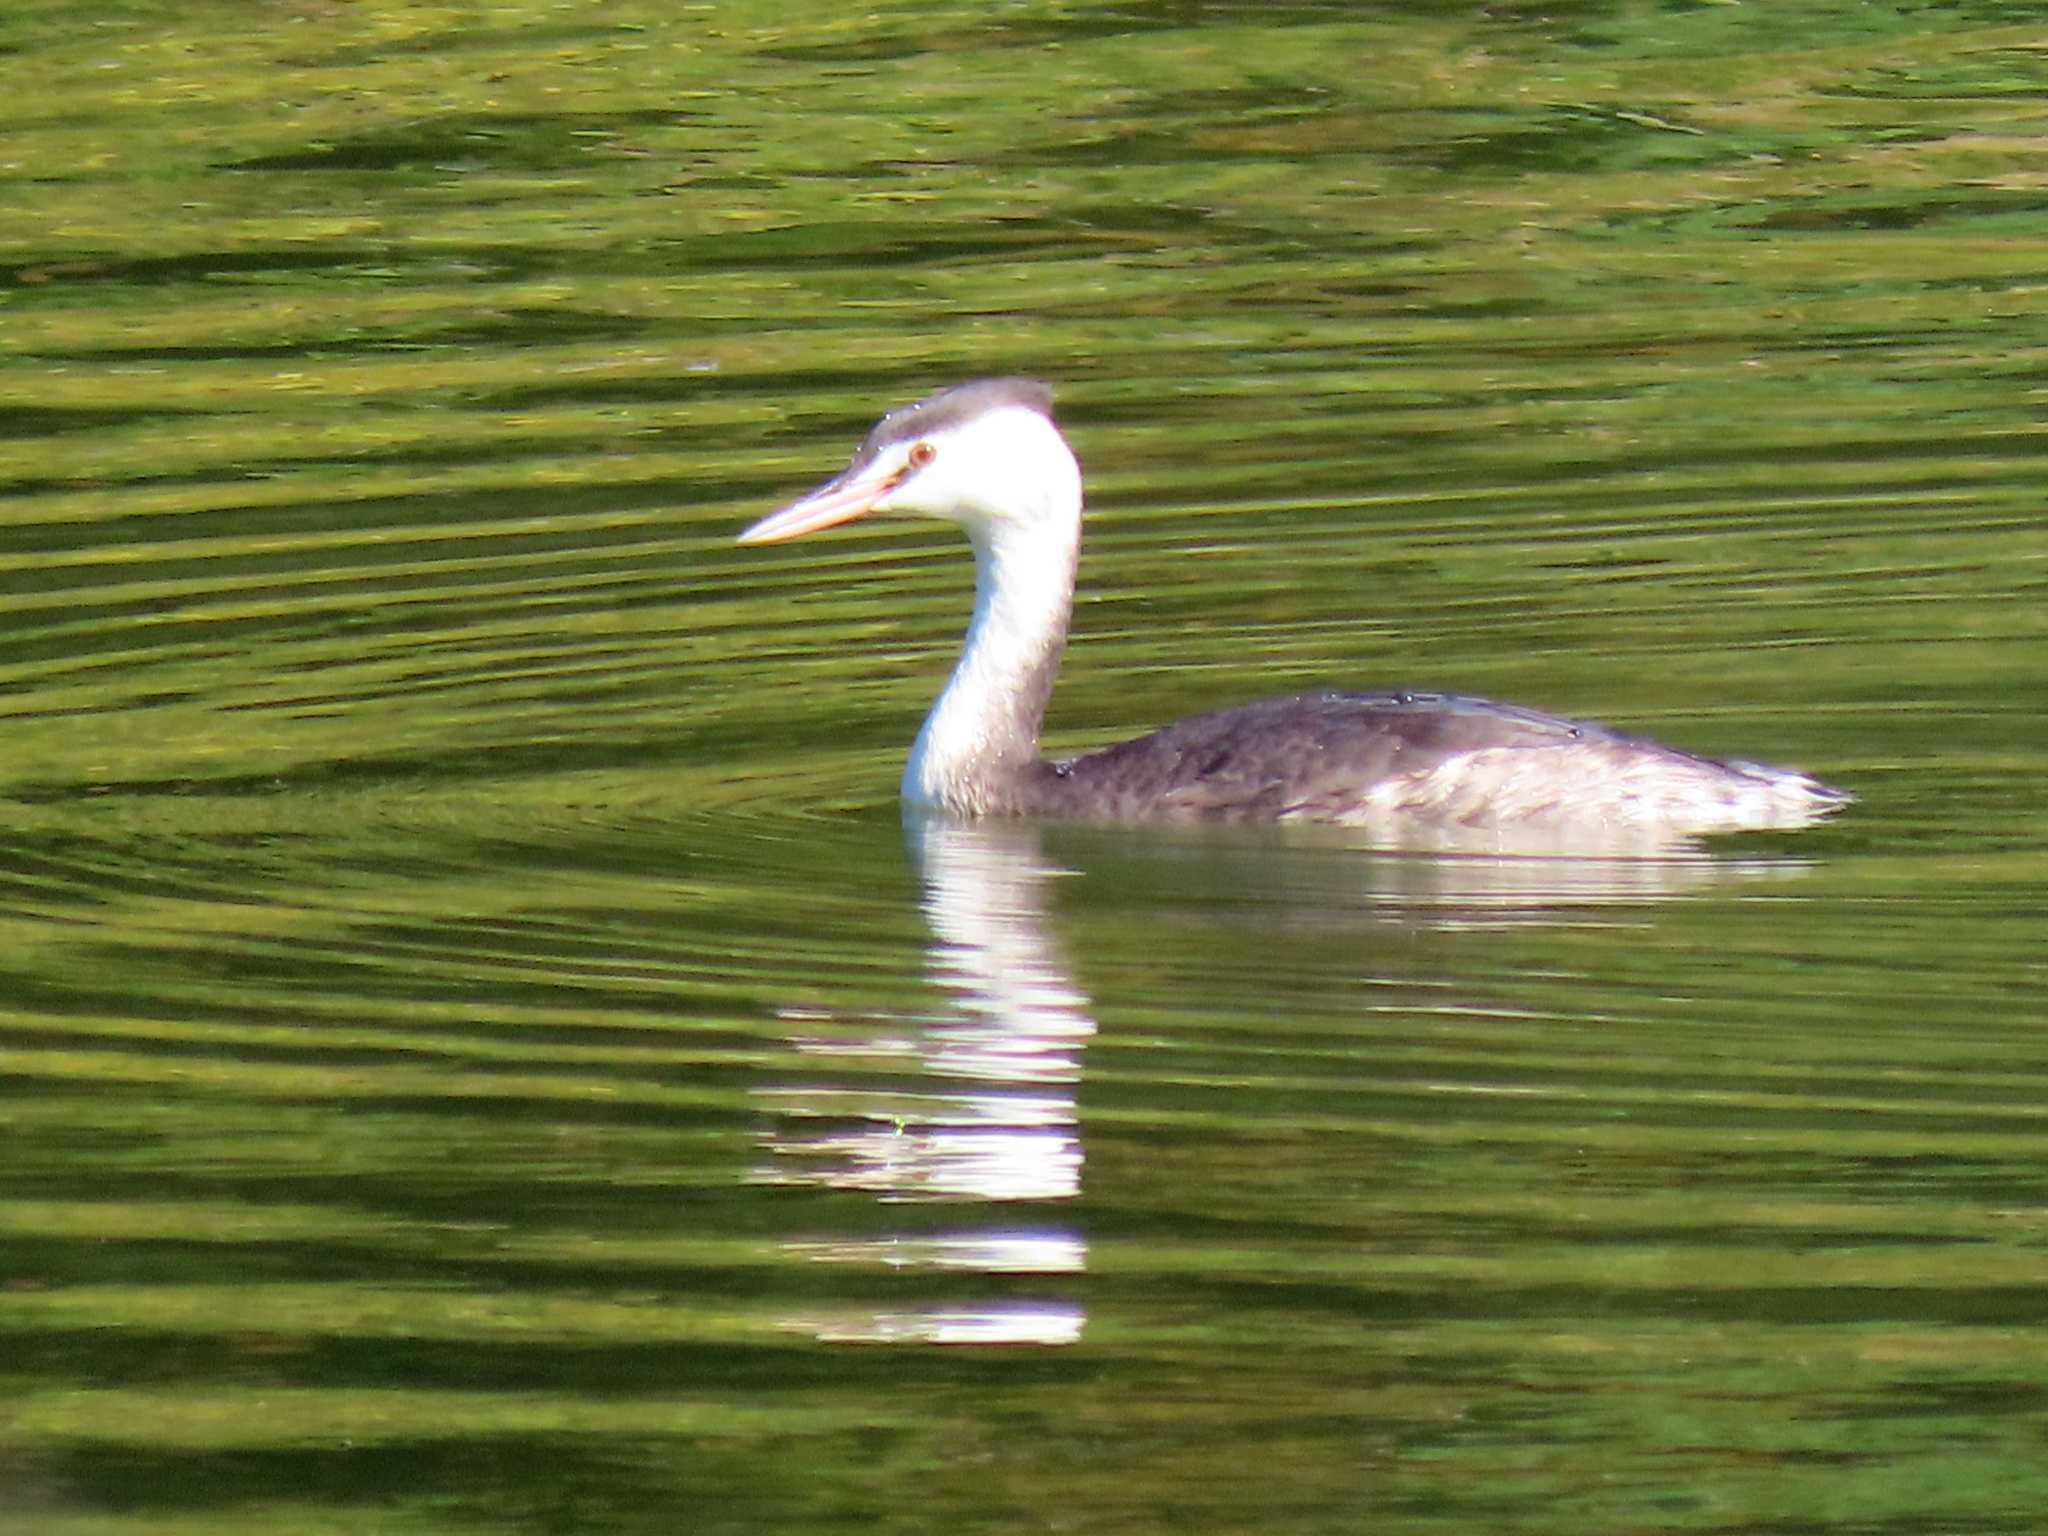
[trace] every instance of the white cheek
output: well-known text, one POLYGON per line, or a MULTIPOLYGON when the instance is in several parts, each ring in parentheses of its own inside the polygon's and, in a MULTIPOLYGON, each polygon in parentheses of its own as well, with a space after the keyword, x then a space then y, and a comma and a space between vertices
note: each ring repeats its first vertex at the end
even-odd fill
POLYGON ((912 473, 902 486, 875 504, 876 510, 924 515, 977 526, 1037 521, 1049 504, 1079 503, 1078 471, 1062 439, 1042 415, 1025 410, 1002 410, 935 440, 935 458, 912 473))
POLYGON ((956 462, 963 454, 956 452, 936 460, 915 472, 901 487, 879 500, 875 505, 877 511, 915 514, 945 518, 959 518, 970 498, 967 477, 960 473, 956 462))

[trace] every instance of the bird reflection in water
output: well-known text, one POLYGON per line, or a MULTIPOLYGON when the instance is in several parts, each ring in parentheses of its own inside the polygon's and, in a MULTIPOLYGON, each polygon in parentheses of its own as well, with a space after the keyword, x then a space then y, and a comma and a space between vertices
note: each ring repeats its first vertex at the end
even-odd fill
MULTIPOLYGON (((1056 872, 1041 859, 1035 830, 1021 824, 973 825, 935 818, 912 821, 908 837, 924 883, 931 976, 949 1007, 902 1030, 853 1042, 804 1029, 792 1042, 805 1053, 871 1069, 876 1060, 900 1061, 919 1086, 890 1092, 815 1085, 768 1088, 761 1097, 774 1116, 761 1180, 861 1191, 885 1202, 1040 1203, 1070 1200, 1080 1193, 1083 1157, 1076 1105, 1082 1049, 1096 1031, 1086 996, 1075 987, 1049 939, 1043 893, 1056 872)), ((798 1244, 797 1251, 812 1260, 903 1269, 1033 1275, 1077 1273, 1085 1266, 1085 1240, 1074 1225, 1012 1225, 993 1220, 959 1232, 798 1244)), ((1079 1338, 1083 1316, 1076 1305, 1035 1298, 804 1320, 823 1339, 1060 1344, 1079 1338)), ((784 1014, 790 1025, 816 1026, 817 1015, 784 1014)))
MULTIPOLYGON (((1125 897, 1167 908, 1219 892, 1232 920, 1295 930, 1305 927, 1461 931, 1522 924, 1642 921, 1660 903, 1731 884, 1796 876, 1807 866, 1787 861, 1718 859, 1700 853, 1662 858, 1373 853, 1354 845, 1087 828, 1046 829, 1031 823, 913 816, 907 824, 931 936, 926 967, 945 1008, 852 1038, 841 1019, 812 1010, 783 1013, 793 1047, 842 1080, 763 1087, 758 1096, 769 1117, 759 1182, 860 1192, 886 1205, 941 1203, 961 1208, 1053 1208, 1080 1195, 1085 1162, 1076 1104, 1084 1051, 1097 1023, 1050 936, 1047 893, 1063 870, 1045 857, 1040 839, 1055 831, 1063 857, 1114 871, 1125 897), (876 1067, 897 1072, 893 1086, 874 1086, 876 1067)), ((988 1209, 951 1231, 791 1242, 788 1250, 811 1261, 886 1270, 1016 1276, 1078 1275, 1087 1265, 1087 1243, 1077 1221, 1005 1222, 988 1209)), ((1036 1297, 885 1310, 846 1310, 792 1320, 823 1340, 1059 1344, 1079 1339, 1085 1318, 1079 1303, 1036 1297)))

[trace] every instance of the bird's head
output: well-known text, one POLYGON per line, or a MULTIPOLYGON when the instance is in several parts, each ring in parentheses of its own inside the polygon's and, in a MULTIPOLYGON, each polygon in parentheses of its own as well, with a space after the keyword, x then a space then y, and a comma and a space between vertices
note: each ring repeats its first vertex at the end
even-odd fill
POLYGON ((1052 420, 1050 388, 1033 380, 1004 378, 959 385, 889 413, 874 427, 845 470, 798 500, 747 528, 737 539, 744 544, 782 542, 875 513, 909 513, 963 524, 977 542, 1008 532, 1025 532, 1055 518, 1073 524, 1080 508, 1080 473, 1072 452, 1052 420))

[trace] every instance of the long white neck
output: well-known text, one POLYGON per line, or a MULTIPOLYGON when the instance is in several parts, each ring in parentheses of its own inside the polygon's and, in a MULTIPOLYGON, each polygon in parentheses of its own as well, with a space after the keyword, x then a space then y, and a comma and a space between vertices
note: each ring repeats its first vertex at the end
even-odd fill
POLYGON ((1039 733, 1068 630, 1081 528, 1081 477, 1070 456, 1062 452, 1065 472, 1047 477, 1041 464, 1014 515, 966 521, 976 557, 976 599, 963 650, 951 676, 919 732, 904 773, 901 793, 906 801, 967 817, 1016 809, 1013 791, 1028 777, 1037 759, 1039 733))

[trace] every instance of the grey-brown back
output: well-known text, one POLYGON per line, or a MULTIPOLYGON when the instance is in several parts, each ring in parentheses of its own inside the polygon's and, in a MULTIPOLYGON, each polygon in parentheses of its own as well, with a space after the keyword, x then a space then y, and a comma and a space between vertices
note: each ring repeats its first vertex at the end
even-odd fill
POLYGON ((1020 788, 1021 812, 1089 820, 1195 822, 1297 820, 1359 825, 1409 821, 1450 826, 1546 821, 1622 821, 1688 833, 1805 824, 1849 798, 1791 770, 1697 756, 1600 726, 1471 697, 1417 692, 1331 693, 1277 699, 1184 720, 1152 734, 1068 762, 1046 765, 1020 788))

